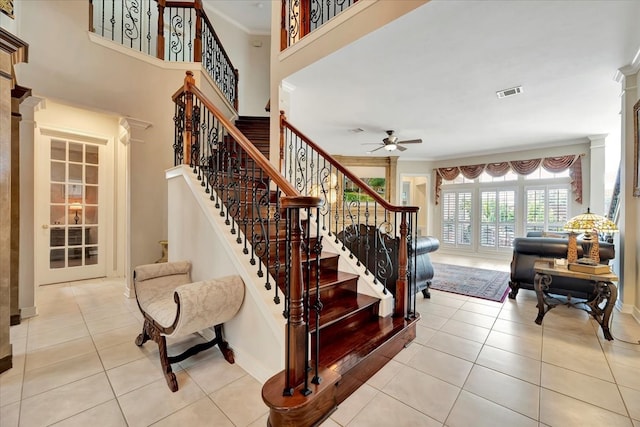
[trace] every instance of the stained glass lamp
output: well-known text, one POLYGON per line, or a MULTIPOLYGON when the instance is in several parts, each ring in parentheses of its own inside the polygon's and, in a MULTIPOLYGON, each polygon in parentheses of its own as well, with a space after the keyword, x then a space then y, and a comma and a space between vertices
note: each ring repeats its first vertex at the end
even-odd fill
MULTIPOLYGON (((599 262, 599 254, 598 233, 611 233, 619 231, 616 224, 607 218, 590 212, 589 207, 586 212, 571 218, 564 226, 564 230, 572 233, 584 233, 583 240, 588 244, 583 258, 576 261, 579 263, 595 265, 599 262)), ((578 249, 571 246, 576 244, 576 239, 569 239, 569 254, 578 249)), ((572 262, 570 254, 568 256, 569 262, 572 262)))

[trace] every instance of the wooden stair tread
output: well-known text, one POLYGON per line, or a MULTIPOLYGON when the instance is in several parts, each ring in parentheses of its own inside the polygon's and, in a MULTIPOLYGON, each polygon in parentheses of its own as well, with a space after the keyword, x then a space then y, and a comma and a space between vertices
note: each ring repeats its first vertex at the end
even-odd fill
POLYGON ((385 342, 389 340, 402 331, 407 327, 408 323, 403 317, 389 317, 372 319, 372 321, 365 324, 356 324, 344 329, 342 334, 332 341, 330 346, 321 347, 319 365, 329 367, 341 375, 356 365, 363 359, 374 351, 385 342))
MULTIPOLYGON (((343 319, 360 311, 368 309, 379 302, 378 298, 345 290, 337 292, 330 300, 322 300, 323 308, 320 314, 320 329, 336 323, 343 319)), ((309 327, 310 332, 315 332, 316 328, 314 312, 310 312, 309 327)))
MULTIPOLYGON (((319 286, 321 289, 333 286, 352 279, 358 279, 360 276, 356 274, 341 271, 337 271, 335 275, 323 275, 321 270, 321 276, 319 286)), ((315 287, 310 290, 313 295, 315 292, 315 287)))

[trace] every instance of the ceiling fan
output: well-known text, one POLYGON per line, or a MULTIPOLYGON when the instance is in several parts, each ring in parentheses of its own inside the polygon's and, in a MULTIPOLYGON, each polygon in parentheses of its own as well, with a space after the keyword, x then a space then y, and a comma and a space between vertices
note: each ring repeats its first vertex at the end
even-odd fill
MULTIPOLYGON (((385 130, 388 136, 382 140, 382 145, 375 149, 368 152, 368 153, 372 153, 383 148, 388 151, 393 151, 397 150, 402 152, 408 148, 399 144, 411 144, 422 143, 422 139, 416 139, 399 141, 397 135, 396 137, 393 130, 385 130)), ((369 143, 378 145, 379 143, 369 143)))

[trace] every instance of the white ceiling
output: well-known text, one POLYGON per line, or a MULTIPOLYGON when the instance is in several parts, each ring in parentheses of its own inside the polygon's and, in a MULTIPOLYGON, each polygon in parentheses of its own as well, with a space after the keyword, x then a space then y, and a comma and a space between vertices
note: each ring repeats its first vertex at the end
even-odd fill
MULTIPOLYGON (((387 129, 394 129, 401 139, 422 138, 424 142, 400 154, 401 159, 441 159, 560 145, 585 141, 588 136, 620 133, 620 84, 614 80, 615 71, 631 62, 640 46, 640 1, 464 1, 434 0, 395 21, 287 78, 286 82, 293 87, 291 122, 333 154, 362 155, 376 146, 362 144, 381 141, 387 129), (521 95, 497 100, 496 91, 520 85, 525 89, 521 95), (366 132, 352 133, 354 128, 362 128, 366 132)), ((269 7, 258 8, 253 1, 214 1, 216 7, 224 6, 226 15, 241 23, 244 14, 233 16, 234 11, 251 7, 263 11, 269 7)), ((389 155, 383 149, 373 155, 389 155)))

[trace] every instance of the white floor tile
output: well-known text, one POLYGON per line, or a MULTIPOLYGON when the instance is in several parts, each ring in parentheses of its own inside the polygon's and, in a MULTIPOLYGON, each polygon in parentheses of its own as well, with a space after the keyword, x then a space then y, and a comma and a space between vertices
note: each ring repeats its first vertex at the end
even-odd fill
POLYGON ((239 379, 217 390, 209 395, 211 399, 233 423, 236 426, 247 426, 269 412, 269 408, 264 403, 261 396, 262 385, 250 375, 245 375, 239 379))
MULTIPOLYGON (((209 397, 204 397, 180 410, 153 424, 154 427, 194 426, 192 427, 201 426, 234 427, 234 425, 229 419, 212 401, 209 397)), ((266 420, 262 425, 266 426, 266 420)))
POLYGON ((55 427, 85 427, 89 426, 128 427, 116 399, 113 399, 73 416, 54 424, 55 427))
MULTIPOLYGON (((349 427, 386 427, 390 426, 399 427, 413 427, 417 426, 426 427, 441 427, 442 423, 399 401, 383 393, 378 393, 368 405, 354 417, 352 421, 346 425, 349 427)), ((325 423, 321 425, 325 427, 325 423)))
POLYGON ((473 368, 463 388, 465 390, 469 392, 505 407, 533 419, 537 419, 539 410, 539 387, 535 385, 496 371, 477 365, 473 368))
POLYGON ((46 426, 70 417, 114 398, 111 388, 104 372, 92 376, 22 400, 20 419, 20 425, 29 427, 46 426))
POLYGON ((409 367, 406 367, 399 371, 395 378, 388 383, 382 390, 384 393, 438 421, 444 422, 460 391, 460 388, 419 371, 409 367))
POLYGON ((459 387, 462 387, 473 365, 473 363, 432 348, 424 347, 417 352, 407 363, 408 366, 459 387))
POLYGON ((118 401, 129 427, 140 427, 150 425, 172 414, 205 397, 204 393, 189 377, 184 371, 176 372, 179 390, 174 393, 170 390, 164 378, 155 381, 149 384, 124 395, 118 397, 118 401))
POLYGON ((623 415, 627 415, 627 411, 621 397, 616 384, 574 371, 545 363, 542 366, 541 386, 554 391, 623 415))
POLYGON ((596 426, 619 427, 628 427, 632 424, 630 418, 615 413, 573 398, 542 388, 540 396, 540 421, 551 426, 573 427, 596 426))
POLYGON ((25 372, 22 393, 22 397, 26 398, 79 380, 103 372, 103 368, 95 349, 93 352, 75 357, 69 358, 57 363, 30 370, 25 372))
POLYGON ((482 347, 483 344, 441 332, 437 332, 426 345, 427 346, 463 359, 473 362, 477 357, 482 347))
POLYGON ((504 350, 497 348, 488 346, 484 346, 479 355, 476 364, 480 365, 528 382, 536 385, 540 385, 541 363, 539 360, 533 359, 504 350))
POLYGON ((445 425, 449 427, 493 427, 498 426, 521 427, 538 427, 537 421, 502 406, 463 390, 452 409, 446 421, 445 425))
POLYGON ((369 404, 380 391, 366 384, 364 384, 343 402, 339 404, 338 409, 330 417, 340 425, 345 426, 369 404))

